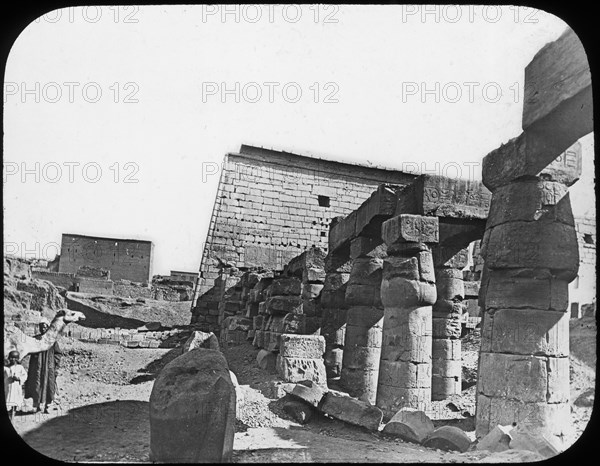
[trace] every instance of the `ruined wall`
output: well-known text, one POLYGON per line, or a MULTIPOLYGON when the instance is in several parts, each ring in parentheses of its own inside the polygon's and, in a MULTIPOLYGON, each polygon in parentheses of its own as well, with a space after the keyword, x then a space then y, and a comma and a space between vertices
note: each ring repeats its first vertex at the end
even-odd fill
POLYGON ((219 274, 218 267, 224 263, 231 262, 239 268, 262 267, 269 269, 281 270, 288 261, 314 244, 327 251, 329 223, 333 217, 347 214, 358 207, 382 183, 405 185, 414 179, 414 175, 401 172, 341 163, 243 145, 238 154, 227 154, 224 160, 216 200, 200 267, 201 277, 196 298, 209 292, 219 274))
POLYGON ((77 273, 81 266, 88 266, 110 270, 110 278, 114 281, 124 279, 141 283, 149 283, 152 275, 153 243, 149 241, 95 237, 70 234, 62 234, 61 253, 59 268, 59 272, 70 273, 77 273))

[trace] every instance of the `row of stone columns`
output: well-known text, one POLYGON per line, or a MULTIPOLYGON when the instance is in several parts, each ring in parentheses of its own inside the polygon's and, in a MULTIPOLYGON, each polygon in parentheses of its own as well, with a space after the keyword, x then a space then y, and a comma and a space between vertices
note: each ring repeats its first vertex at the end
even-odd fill
POLYGON ((350 242, 349 262, 331 255, 326 261, 327 274, 321 300, 324 309, 323 331, 327 345, 325 359, 329 377, 340 376, 340 383, 353 396, 380 406, 386 417, 392 417, 400 408, 409 407, 427 410, 431 400, 439 400, 461 392, 461 315, 463 311, 464 287, 461 271, 468 263, 468 250, 459 248, 447 259, 448 252, 437 246, 433 252, 431 247, 439 242, 439 225, 437 217, 402 214, 383 223, 381 233, 384 244, 379 240, 360 235, 350 242))

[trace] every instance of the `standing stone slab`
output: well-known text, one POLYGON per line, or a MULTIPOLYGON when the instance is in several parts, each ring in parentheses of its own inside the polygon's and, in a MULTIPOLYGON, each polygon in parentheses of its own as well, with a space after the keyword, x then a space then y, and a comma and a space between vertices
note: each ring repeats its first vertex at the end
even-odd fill
POLYGON ((199 348, 183 354, 167 364, 159 374, 154 384, 150 397, 150 440, 152 461, 176 463, 181 462, 227 462, 231 460, 235 427, 236 405, 236 393, 225 358, 219 351, 199 348))
POLYGON ((280 338, 280 354, 282 357, 315 358, 322 358, 325 351, 325 340, 323 336, 317 335, 306 335, 282 334, 280 338))
POLYGON ((356 425, 364 427, 370 430, 377 431, 382 420, 383 414, 380 409, 365 402, 350 397, 337 394, 330 391, 325 394, 320 410, 325 413, 337 419, 356 425))

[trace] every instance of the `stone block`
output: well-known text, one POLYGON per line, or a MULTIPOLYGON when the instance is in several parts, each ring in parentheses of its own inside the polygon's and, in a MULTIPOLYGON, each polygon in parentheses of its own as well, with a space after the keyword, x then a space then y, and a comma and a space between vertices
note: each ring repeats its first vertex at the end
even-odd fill
POLYGON ((486 187, 494 192, 500 187, 519 179, 527 177, 535 177, 546 180, 555 181, 570 186, 576 182, 581 176, 581 144, 576 142, 557 157, 550 164, 536 153, 532 146, 535 136, 523 133, 519 136, 512 139, 484 157, 482 165, 482 180, 486 187))
POLYGON ((432 335, 434 339, 456 339, 460 338, 462 330, 461 321, 459 318, 432 318, 432 335))
POLYGON ((422 282, 397 277, 390 279, 382 280, 380 292, 382 302, 384 307, 403 308, 410 308, 416 306, 431 306, 437 301, 437 292, 435 284, 422 282))
POLYGON ((397 412, 384 427, 383 432, 385 434, 392 435, 400 438, 405 441, 416 443, 422 443, 434 430, 434 425, 430 418, 422 411, 410 408, 404 408, 397 412))
POLYGON ((355 284, 347 284, 344 300, 344 305, 352 307, 361 306, 370 306, 381 307, 380 286, 355 284))
POLYGON ((395 413, 404 408, 412 408, 424 411, 428 410, 431 403, 431 387, 419 388, 405 388, 379 383, 377 387, 377 406, 382 409, 386 418, 391 418, 395 413))
POLYGON ((547 402, 552 403, 567 402, 569 394, 569 363, 568 358, 558 358, 531 356, 496 353, 480 352, 480 359, 479 366, 487 368, 479 372, 478 387, 478 393, 491 397, 518 400, 524 403, 547 402), (506 378, 506 374, 511 374, 511 379, 506 378))
POLYGON ((283 381, 296 383, 307 380, 312 381, 319 385, 326 386, 327 379, 323 359, 297 358, 289 358, 278 355, 276 364, 277 366, 277 372, 283 381))
POLYGON ((485 436, 481 439, 479 441, 476 448, 478 450, 484 450, 492 452, 500 452, 510 449, 509 445, 511 438, 510 433, 513 428, 512 425, 503 426, 501 425, 497 425, 485 436))
POLYGON ((502 224, 487 230, 488 239, 485 248, 485 254, 486 266, 491 269, 520 268, 546 268, 555 271, 556 276, 568 282, 576 277, 579 264, 579 256, 577 238, 574 226, 556 222, 539 221, 527 222, 520 221, 502 224))
POLYGON ((378 370, 380 361, 381 349, 380 347, 367 347, 357 346, 353 340, 351 341, 347 340, 345 345, 343 359, 343 366, 350 369, 365 370, 378 370))
POLYGON ((464 431, 454 426, 443 426, 434 430, 422 444, 427 447, 439 449, 447 451, 456 451, 463 452, 467 451, 470 446, 471 442, 469 438, 464 431))
POLYGON ((444 318, 449 319, 451 318, 460 319, 460 316, 465 312, 464 303, 451 301, 452 300, 442 299, 438 298, 436 302, 432 308, 432 314, 433 318, 444 318))
POLYGON ((566 312, 568 305, 568 281, 558 280, 552 277, 544 277, 540 278, 517 276, 510 270, 488 270, 486 275, 488 279, 486 284, 484 305, 486 310, 495 309, 513 309, 548 310, 566 312))
POLYGON ((482 324, 482 351, 498 353, 510 348, 510 352, 523 355, 540 354, 556 357, 569 357, 569 314, 562 312, 555 312, 547 311, 541 312, 529 309, 499 309, 492 313, 487 313, 482 324))
POLYGON ((302 290, 302 295, 301 295, 304 300, 311 299, 315 299, 319 297, 324 287, 324 284, 304 283, 302 290))
POLYGON ((415 242, 430 243, 437 243, 439 239, 438 217, 425 217, 417 215, 406 214, 402 214, 385 221, 382 225, 382 238, 388 246, 395 243, 415 242))
POLYGON ((381 359, 379 366, 379 383, 391 387, 406 388, 410 389, 417 388, 427 388, 431 387, 432 368, 429 362, 415 364, 413 362, 397 360, 395 361, 391 360, 381 359))
POLYGON ((327 391, 327 389, 311 381, 307 381, 302 383, 296 384, 290 393, 292 396, 296 397, 313 406, 318 407, 324 396, 327 391))
POLYGON ((383 259, 379 258, 361 257, 354 260, 351 273, 350 274, 348 282, 348 286, 356 284, 361 285, 379 286, 381 281, 383 264, 383 259))
POLYGON ((533 179, 514 181, 499 188, 494 192, 486 227, 491 228, 507 222, 524 221, 533 222, 541 219, 551 222, 555 221, 569 225, 575 225, 567 188, 563 183, 533 179))
POLYGON ((372 193, 370 197, 365 201, 361 205, 356 211, 356 234, 374 234, 378 233, 382 221, 394 215, 396 207, 398 186, 386 185, 380 185, 376 191, 372 193))
POLYGON ((232 456, 235 427, 236 405, 236 392, 230 376, 226 360, 219 351, 207 349, 197 349, 181 355, 166 365, 158 375, 154 383, 150 397, 150 437, 151 461, 164 462, 229 462, 232 456))
POLYGON ((322 412, 345 422, 364 427, 370 430, 377 431, 382 420, 383 414, 380 409, 368 403, 346 396, 336 394, 332 392, 329 392, 324 395, 322 404, 320 408, 322 412))
POLYGON ((302 314, 302 301, 300 296, 272 296, 265 301, 266 309, 266 313, 270 315, 277 314, 288 314, 286 313, 302 314))
POLYGON ((468 298, 475 298, 479 296, 480 282, 478 281, 469 281, 463 280, 463 284, 465 291, 465 297, 468 298))
POLYGON ((323 336, 317 335, 306 335, 282 334, 280 340, 280 354, 282 357, 301 358, 322 358, 325 351, 325 340, 323 336))
POLYGON ((461 361, 461 341, 453 339, 433 339, 432 344, 432 354, 439 355, 438 357, 450 360, 461 361))
POLYGON ((531 451, 539 454, 545 458, 550 458, 557 455, 562 452, 563 448, 562 444, 559 438, 545 431, 541 427, 535 428, 525 425, 519 425, 511 431, 509 445, 510 449, 531 451))
MULTIPOLYGON (((477 393, 476 434, 478 438, 483 437, 496 425, 506 425, 515 423, 519 426, 528 426, 531 430, 544 425, 548 432, 556 436, 568 435, 571 422, 570 408, 569 403, 527 402, 521 400, 493 397, 489 397, 481 393, 477 393)), ((568 384, 568 375, 566 379, 568 384)))
POLYGON ((339 249, 345 244, 348 244, 351 239, 355 236, 356 226, 356 211, 353 211, 346 217, 332 223, 329 230, 329 249, 330 253, 339 249))
POLYGON ((268 293, 268 297, 281 296, 300 296, 302 289, 302 283, 299 278, 293 277, 285 278, 274 279, 269 289, 268 293))
POLYGON ((379 236, 371 237, 359 236, 351 240, 350 245, 350 258, 354 260, 360 257, 382 258, 386 256, 387 247, 379 236))
POLYGON ((306 283, 323 283, 325 279, 326 273, 324 268, 310 267, 303 270, 302 281, 306 283))
POLYGON ((266 349, 261 349, 258 353, 256 359, 258 364, 261 369, 266 370, 270 372, 276 372, 276 362, 277 354, 270 351, 264 350, 266 349))
POLYGON ((382 280, 388 280, 397 277, 403 278, 407 280, 419 281, 421 277, 419 266, 419 258, 416 256, 411 257, 395 256, 389 256, 384 259, 383 265, 382 280))

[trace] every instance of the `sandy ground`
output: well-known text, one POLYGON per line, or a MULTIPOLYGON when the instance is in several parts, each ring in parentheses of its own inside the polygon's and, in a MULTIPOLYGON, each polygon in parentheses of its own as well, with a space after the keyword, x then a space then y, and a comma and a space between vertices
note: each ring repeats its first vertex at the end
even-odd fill
MULTIPOLYGON (((149 462, 149 435, 148 401, 155 376, 166 363, 178 355, 178 350, 124 348, 119 346, 85 343, 64 337, 61 342, 65 353, 58 380, 59 394, 49 414, 20 414, 13 421, 14 429, 31 448, 50 458, 71 462, 149 462)), ((317 414, 310 423, 303 426, 291 420, 282 410, 283 401, 274 397, 272 387, 277 377, 259 368, 254 360, 258 351, 249 344, 223 349, 231 368, 243 390, 243 400, 239 399, 233 462, 476 462, 486 456, 485 452, 471 451, 461 454, 431 449, 391 438, 317 414)), ((578 438, 587 425, 592 410, 595 381, 595 349, 596 331, 594 318, 571 322, 571 385, 572 415, 575 432, 570 442, 578 438)), ((456 424, 474 439, 474 418, 449 407, 447 402, 440 402, 440 420, 433 421, 435 425, 456 424)), ((477 363, 477 340, 467 339, 464 345, 464 364, 471 367, 477 363)), ((474 385, 463 392, 461 401, 469 410, 473 407, 474 385)), ((21 440, 15 435, 15 448, 21 440)))

